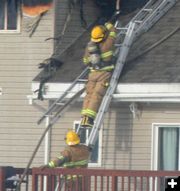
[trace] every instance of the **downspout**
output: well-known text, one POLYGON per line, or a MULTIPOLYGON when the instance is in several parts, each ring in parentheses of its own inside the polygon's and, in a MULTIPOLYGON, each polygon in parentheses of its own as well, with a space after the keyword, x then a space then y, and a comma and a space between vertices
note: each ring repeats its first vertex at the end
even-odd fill
MULTIPOLYGON (((46 134, 45 136, 44 151, 44 163, 45 165, 48 164, 50 156, 50 148, 51 144, 50 140, 51 134, 51 129, 49 129, 46 134)), ((43 185, 44 183, 44 187, 43 191, 47 191, 47 177, 45 177, 44 180, 43 185)), ((49 125, 50 120, 49 117, 50 116, 46 117, 46 129, 49 125)))
MULTIPOLYGON (((50 130, 46 133, 45 137, 44 152, 44 164, 48 164, 49 160, 51 144, 50 140, 51 134, 51 129, 48 129, 50 130)), ((48 116, 47 118, 46 116, 46 129, 49 125, 49 121, 50 121, 48 116)))
POLYGON ((116 0, 116 11, 119 10, 120 10, 120 0, 116 0))

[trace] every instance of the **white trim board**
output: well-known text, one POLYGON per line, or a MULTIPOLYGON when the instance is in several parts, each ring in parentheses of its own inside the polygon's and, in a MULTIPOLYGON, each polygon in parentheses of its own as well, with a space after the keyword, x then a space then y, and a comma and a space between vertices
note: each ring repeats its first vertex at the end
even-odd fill
MULTIPOLYGON (((180 84, 178 83, 131 83, 128 83, 124 84, 118 84, 117 88, 114 95, 113 96, 113 101, 128 102, 136 101, 141 102, 180 102, 180 84)), ((47 99, 55 99, 59 97, 68 87, 72 83, 46 83, 44 87, 45 92, 44 94, 44 98, 47 99)), ((28 99, 37 99, 37 93, 33 92, 39 88, 39 82, 35 82, 33 83, 32 84, 32 95, 28 95, 28 99)), ((73 91, 74 93, 81 89, 84 86, 81 84, 77 84, 73 91)), ((84 95, 83 93, 81 97, 85 96, 84 95)))

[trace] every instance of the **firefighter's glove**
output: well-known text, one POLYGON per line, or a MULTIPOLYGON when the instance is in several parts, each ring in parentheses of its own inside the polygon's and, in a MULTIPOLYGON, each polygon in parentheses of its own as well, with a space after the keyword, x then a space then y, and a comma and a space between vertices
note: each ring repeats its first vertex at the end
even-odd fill
POLYGON ((106 22, 105 25, 106 29, 109 30, 113 27, 113 24, 110 22, 106 22))
POLYGON ((51 167, 47 164, 45 165, 40 166, 41 171, 42 170, 46 170, 44 169, 49 168, 51 167))

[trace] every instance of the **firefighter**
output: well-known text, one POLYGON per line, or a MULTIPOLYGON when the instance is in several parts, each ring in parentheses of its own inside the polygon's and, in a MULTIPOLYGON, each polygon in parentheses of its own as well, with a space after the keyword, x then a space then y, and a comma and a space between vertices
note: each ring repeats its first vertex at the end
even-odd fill
POLYGON ((88 81, 86 85, 86 96, 85 96, 81 112, 82 118, 81 123, 81 127, 92 127, 97 113, 102 100, 109 85, 109 83, 114 67, 113 57, 114 45, 116 37, 116 30, 112 23, 108 22, 103 25, 99 25, 94 27, 91 32, 91 39, 88 43, 86 47, 83 59, 83 63, 88 66, 89 66, 90 70, 88 78, 88 81))
MULTIPOLYGON (((65 141, 67 145, 63 151, 61 151, 59 156, 56 156, 58 157, 54 159, 49 161, 49 163, 40 167, 42 170, 46 168, 64 167, 65 168, 85 168, 88 166, 88 162, 90 154, 90 150, 88 146, 80 144, 80 139, 78 134, 73 131, 70 131, 66 134, 65 141)), ((71 176, 69 175, 66 179, 67 187, 71 187, 70 191, 74 190, 72 189, 72 185, 76 185, 77 176, 71 176)), ((82 177, 78 177, 78 178, 79 187, 83 186, 81 185, 82 177)), ((85 182, 85 177, 84 180, 85 182)))

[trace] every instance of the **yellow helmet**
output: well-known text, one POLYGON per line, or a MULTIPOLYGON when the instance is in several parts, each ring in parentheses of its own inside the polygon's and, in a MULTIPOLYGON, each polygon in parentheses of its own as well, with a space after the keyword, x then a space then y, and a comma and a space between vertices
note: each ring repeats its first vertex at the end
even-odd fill
POLYGON ((66 135, 66 139, 65 137, 66 143, 68 145, 75 145, 80 143, 80 139, 78 135, 78 134, 73 131, 69 131, 66 135))
POLYGON ((98 25, 99 26, 95 26, 92 30, 91 33, 91 41, 95 42, 99 42, 102 41, 105 36, 105 33, 106 31, 104 26, 98 25))

